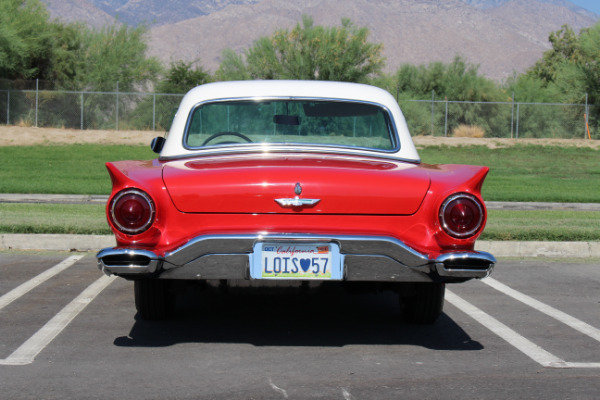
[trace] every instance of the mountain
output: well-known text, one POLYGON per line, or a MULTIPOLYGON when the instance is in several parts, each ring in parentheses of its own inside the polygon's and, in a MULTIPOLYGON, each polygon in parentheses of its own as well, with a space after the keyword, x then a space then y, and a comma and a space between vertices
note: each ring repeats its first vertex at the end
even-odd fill
POLYGON ((132 25, 137 25, 141 23, 153 25, 164 25, 216 12, 230 5, 239 5, 256 3, 261 0, 171 0, 167 1, 161 0, 87 0, 92 4, 110 14, 118 17, 119 21, 132 25))
POLYGON ((68 23, 73 22, 80 22, 88 25, 94 28, 99 28, 116 23, 114 16, 97 7, 88 0, 43 0, 51 16, 52 17, 68 23))
POLYGON ((253 4, 261 0, 126 0, 42 0, 47 6, 52 15, 69 22, 74 21, 83 21, 95 27, 118 21, 129 25, 136 26, 140 24, 151 25, 164 25, 213 13, 231 5, 253 4), (95 14, 91 12, 87 13, 81 11, 95 9, 95 14))
MULTIPOLYGON (((593 19, 597 19, 598 15, 590 11, 588 11, 567 0, 538 0, 539 2, 544 3, 550 4, 563 7, 569 10, 582 15, 593 19)), ((461 0, 470 5, 483 9, 487 9, 501 6, 510 1, 511 0, 461 0)))
POLYGON ((471 63, 479 65, 482 74, 499 81, 528 68, 549 48, 548 35, 567 23, 577 32, 598 22, 598 16, 584 10, 565 0, 347 0, 342 3, 338 0, 306 0, 299 2, 284 0, 171 0, 166 8, 164 0, 45 0, 52 15, 67 21, 77 20, 86 21, 85 12, 94 19, 92 9, 102 16, 118 16, 119 21, 134 24, 144 20, 150 24, 149 41, 149 54, 157 57, 166 63, 179 60, 198 62, 207 69, 214 71, 218 66, 222 50, 229 47, 240 53, 260 37, 269 35, 279 28, 290 29, 301 20, 303 13, 312 16, 316 25, 339 26, 343 17, 349 18, 358 26, 367 26, 371 33, 369 40, 383 43, 388 73, 403 63, 425 64, 435 61, 448 62, 457 55, 462 55, 471 63), (70 12, 66 4, 73 4, 70 12))

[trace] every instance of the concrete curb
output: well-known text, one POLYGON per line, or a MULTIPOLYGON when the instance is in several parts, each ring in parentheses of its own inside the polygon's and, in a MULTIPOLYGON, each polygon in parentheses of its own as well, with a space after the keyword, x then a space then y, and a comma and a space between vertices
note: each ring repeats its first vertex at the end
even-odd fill
POLYGON ((50 234, 0 234, 0 249, 29 250, 71 251, 97 251, 103 248, 116 246, 116 242, 114 236, 108 235, 72 235, 50 234))
MULTIPOLYGON (((600 258, 600 242, 544 242, 540 241, 524 242, 502 241, 477 241, 475 250, 488 252, 497 257, 521 257, 526 258, 530 257, 551 258, 575 258, 579 259, 594 258, 600 258)), ((68 235, 46 234, 0 234, 0 249, 7 250, 36 250, 59 251, 97 251, 103 248, 115 246, 115 238, 110 235, 68 235)))
POLYGON ((600 212, 600 203, 569 203, 547 202, 509 202, 487 201, 485 203, 487 210, 502 210, 525 211, 556 211, 560 210, 565 211, 593 211, 600 212))
POLYGON ((0 195, 0 203, 20 203, 49 204, 106 204, 108 197, 107 195, 76 195, 54 194, 8 194, 4 193, 0 195))
POLYGON ((591 258, 600 258, 600 242, 568 242, 518 241, 477 241, 475 249, 479 251, 485 251, 490 253, 497 257, 520 257, 527 258, 531 257, 550 258, 576 258, 580 259, 591 258))

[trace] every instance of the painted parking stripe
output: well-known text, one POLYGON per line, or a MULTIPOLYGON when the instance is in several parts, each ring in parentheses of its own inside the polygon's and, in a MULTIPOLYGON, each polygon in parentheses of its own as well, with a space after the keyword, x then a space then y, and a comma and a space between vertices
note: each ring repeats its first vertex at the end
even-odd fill
POLYGON ((450 291, 446 290, 446 295, 445 297, 448 302, 468 315, 529 357, 536 362, 545 367, 553 365, 565 363, 565 361, 550 353, 521 335, 483 311, 450 291))
POLYGON ((35 358, 53 339, 57 337, 70 322, 99 294, 117 277, 113 276, 102 276, 88 287, 78 296, 67 305, 37 332, 9 356, 5 359, 0 359, 0 365, 24 365, 31 364, 35 358))
POLYGON ((25 282, 4 295, 0 297, 0 310, 7 306, 13 302, 46 281, 73 265, 82 258, 85 256, 81 255, 74 255, 69 257, 60 263, 38 275, 26 282, 25 282))
POLYGON ((517 291, 498 281, 492 278, 486 278, 480 282, 482 282, 506 295, 527 305, 559 321, 584 334, 600 342, 600 330, 584 322, 561 311, 539 301, 529 296, 517 291))
POLYGON ((567 362, 547 351, 483 311, 450 291, 446 289, 446 300, 451 304, 474 319, 482 325, 539 364, 544 367, 553 368, 600 368, 600 363, 591 363, 567 362))

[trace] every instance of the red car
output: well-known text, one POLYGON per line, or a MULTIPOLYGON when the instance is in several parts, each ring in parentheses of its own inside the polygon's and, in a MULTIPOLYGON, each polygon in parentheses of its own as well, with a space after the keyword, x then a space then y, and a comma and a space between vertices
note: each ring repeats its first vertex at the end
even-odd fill
POLYGON ((382 89, 360 84, 314 81, 246 81, 206 84, 193 89, 183 99, 166 139, 157 137, 151 145, 160 157, 151 161, 125 161, 106 164, 114 187, 107 205, 108 221, 116 237, 117 247, 101 250, 97 256, 101 270, 134 281, 136 308, 143 319, 166 319, 171 313, 181 281, 219 282, 225 284, 308 286, 333 280, 343 285, 398 292, 406 320, 418 323, 433 323, 443 310, 445 284, 489 276, 496 261, 490 253, 474 251, 474 243, 486 224, 486 210, 480 191, 489 168, 465 165, 429 165, 421 163, 396 100, 382 89))

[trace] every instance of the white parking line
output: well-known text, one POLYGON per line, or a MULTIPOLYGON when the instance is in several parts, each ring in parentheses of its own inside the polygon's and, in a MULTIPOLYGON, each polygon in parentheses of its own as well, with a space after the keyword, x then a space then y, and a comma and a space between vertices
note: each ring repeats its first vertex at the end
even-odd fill
POLYGON ((480 282, 482 282, 495 289, 553 318, 590 337, 600 342, 600 330, 584 322, 561 311, 539 301, 529 296, 515 290, 492 278, 486 278, 480 282))
MULTIPOLYGON (((567 362, 545 350, 475 306, 446 289, 446 300, 453 305, 468 315, 513 346, 544 367, 553 368, 600 368, 600 363, 595 363, 567 362)), ((490 278, 482 280, 486 284, 488 280, 493 280, 491 287, 502 288, 501 292, 522 302, 519 298, 527 300, 526 304, 569 325, 581 332, 591 337, 589 333, 594 334, 596 329, 587 324, 523 294, 514 290, 503 284, 490 278)))
POLYGON ((55 338, 59 335, 62 331, 86 306, 116 278, 115 276, 103 276, 87 287, 83 292, 67 305, 37 332, 9 356, 5 359, 0 359, 0 365, 26 365, 32 363, 37 355, 55 338))
POLYGON ((4 295, 0 297, 0 310, 38 286, 74 264, 84 256, 82 255, 74 255, 69 257, 60 263, 38 275, 26 282, 25 282, 4 295))
POLYGON ((545 367, 549 367, 555 365, 563 365, 565 361, 548 352, 542 348, 519 334, 507 326, 475 306, 450 291, 446 290, 446 295, 445 297, 448 302, 468 315, 513 346, 522 352, 536 362, 545 367))

